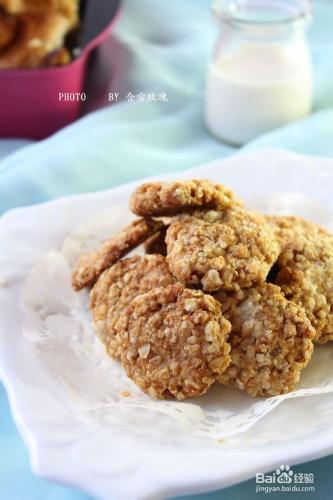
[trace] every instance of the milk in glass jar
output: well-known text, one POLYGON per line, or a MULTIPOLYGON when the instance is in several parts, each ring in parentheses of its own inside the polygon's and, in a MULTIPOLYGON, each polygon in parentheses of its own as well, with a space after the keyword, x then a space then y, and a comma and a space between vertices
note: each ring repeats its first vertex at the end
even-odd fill
POLYGON ((205 111, 207 127, 219 139, 235 145, 241 145, 275 128, 296 120, 300 120, 310 113, 312 102, 312 66, 308 47, 305 37, 305 29, 312 18, 312 2, 308 0, 216 0, 213 4, 213 10, 219 24, 219 35, 209 69, 206 93, 206 107, 205 111))

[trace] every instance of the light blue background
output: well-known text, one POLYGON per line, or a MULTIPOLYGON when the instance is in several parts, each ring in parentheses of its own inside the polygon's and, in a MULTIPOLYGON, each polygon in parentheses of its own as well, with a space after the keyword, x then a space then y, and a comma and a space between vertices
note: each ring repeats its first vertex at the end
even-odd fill
MULTIPOLYGON (((215 140, 206 132, 202 118, 205 72, 216 34, 209 10, 209 1, 189 0, 182 2, 178 0, 127 0, 116 28, 113 50, 103 54, 103 58, 115 54, 123 69, 114 82, 114 90, 122 90, 123 95, 143 91, 166 92, 170 100, 166 103, 123 103, 92 114, 47 140, 30 146, 28 141, 0 141, 0 208, 0 212, 17 206, 35 203, 64 195, 102 189, 153 174, 184 169, 211 160, 239 152, 215 140)), ((269 146, 283 147, 297 152, 327 156, 333 156, 333 1, 316 1, 317 10, 315 20, 308 34, 315 68, 315 89, 314 112, 311 117, 260 137, 240 150, 252 150, 269 146)), ((83 494, 36 479, 30 472, 27 453, 11 419, 5 392, 0 390, 0 499, 8 500, 67 499, 89 498, 83 494)), ((297 472, 314 472, 316 492, 305 497, 324 499, 331 498, 333 457, 294 467, 297 472)), ((254 480, 220 492, 191 498, 212 499, 256 499, 254 480)), ((295 494, 282 496, 294 498, 295 494)))

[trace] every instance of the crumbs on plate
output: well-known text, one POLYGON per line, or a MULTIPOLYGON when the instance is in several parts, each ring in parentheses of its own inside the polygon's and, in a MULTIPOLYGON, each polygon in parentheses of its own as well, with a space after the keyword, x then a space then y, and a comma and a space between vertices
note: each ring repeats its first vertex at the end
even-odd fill
POLYGON ((110 356, 120 361, 128 376, 144 391, 155 399, 185 399, 201 396, 215 383, 238 388, 251 396, 274 396, 292 391, 299 380, 301 372, 311 358, 315 342, 325 343, 333 338, 333 236, 316 224, 297 217, 266 216, 249 212, 231 190, 220 184, 204 180, 145 183, 135 190, 130 201, 130 208, 139 218, 102 244, 100 248, 79 257, 72 274, 72 286, 77 291, 90 286, 90 308, 96 335, 100 338, 110 356), (146 255, 126 258, 126 254, 143 243, 146 255))

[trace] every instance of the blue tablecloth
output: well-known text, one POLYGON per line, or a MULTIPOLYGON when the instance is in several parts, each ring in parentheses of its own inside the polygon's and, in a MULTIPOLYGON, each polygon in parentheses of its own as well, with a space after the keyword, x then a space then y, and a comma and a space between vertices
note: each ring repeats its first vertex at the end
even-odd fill
MULTIPOLYGON (((208 134, 204 126, 202 116, 206 68, 216 34, 209 10, 209 1, 149 0, 126 0, 114 33, 116 50, 109 55, 122 63, 113 90, 121 92, 124 102, 89 115, 45 141, 27 146, 28 142, 0 140, 0 211, 74 193, 101 189, 153 174, 180 170, 239 151, 217 141, 208 134), (146 100, 142 102, 125 102, 128 92, 135 93, 146 92, 146 100), (147 100, 147 93, 166 94, 168 101, 151 102, 147 100)), ((313 114, 309 118, 261 136, 240 150, 245 151, 270 146, 284 147, 297 152, 327 156, 333 156, 333 29, 333 1, 316 1, 317 10, 315 20, 308 33, 315 69, 315 97, 313 114)), ((27 454, 11 420, 4 389, 0 393, 0 435, 1 443, 0 464, 1 498, 8 500, 65 499, 88 498, 83 494, 39 480, 30 473, 27 454)), ((293 468, 298 471, 315 473, 316 494, 309 497, 326 499, 330 497, 333 458, 328 458, 293 468)), ((255 485, 253 480, 218 493, 201 496, 197 498, 251 499, 255 497, 255 485)))

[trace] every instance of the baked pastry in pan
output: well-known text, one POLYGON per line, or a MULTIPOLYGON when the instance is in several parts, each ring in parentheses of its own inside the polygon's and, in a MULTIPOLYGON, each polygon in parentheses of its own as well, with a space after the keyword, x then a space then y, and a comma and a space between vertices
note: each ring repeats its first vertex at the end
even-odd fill
POLYGON ((77 27, 79 20, 79 0, 49 0, 45 1, 37 0, 0 0, 0 69, 31 68, 60 65, 70 62, 71 56, 70 52, 66 46, 66 36, 77 27))

